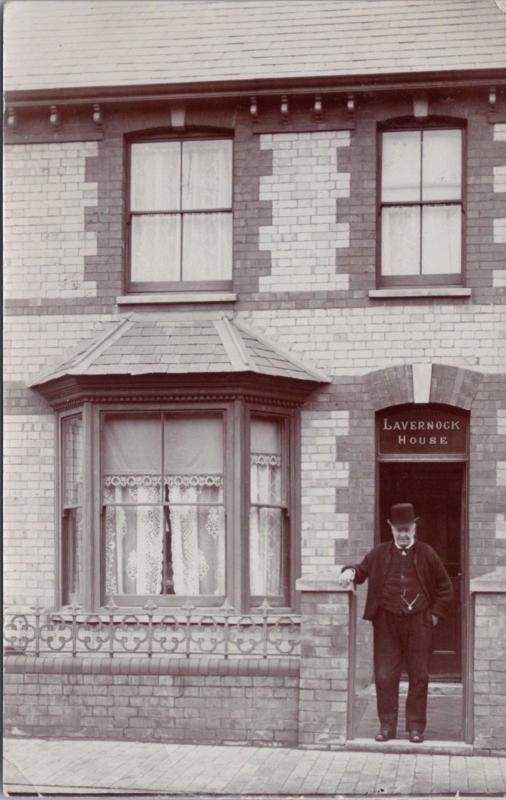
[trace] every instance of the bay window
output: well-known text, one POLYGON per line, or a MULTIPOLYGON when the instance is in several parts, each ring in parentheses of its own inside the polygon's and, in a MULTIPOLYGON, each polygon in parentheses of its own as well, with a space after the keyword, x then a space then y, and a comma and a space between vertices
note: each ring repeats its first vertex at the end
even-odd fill
POLYGON ((152 599, 157 605, 215 607, 228 602, 244 611, 256 608, 265 600, 283 609, 293 603, 294 539, 291 521, 295 487, 289 476, 295 446, 294 409, 258 409, 241 400, 218 403, 201 403, 186 407, 172 404, 143 410, 138 407, 92 405, 88 413, 62 414, 60 428, 61 500, 61 605, 78 604, 96 611, 111 601, 118 607, 137 609, 152 599), (95 442, 97 454, 88 453, 92 486, 83 493, 84 441, 95 442), (90 507, 83 509, 85 494, 90 507))
POLYGON ((463 130, 459 128, 427 126, 416 130, 386 130, 381 133, 381 153, 379 223, 380 282, 382 286, 411 285, 453 285, 462 283, 463 265, 463 130))

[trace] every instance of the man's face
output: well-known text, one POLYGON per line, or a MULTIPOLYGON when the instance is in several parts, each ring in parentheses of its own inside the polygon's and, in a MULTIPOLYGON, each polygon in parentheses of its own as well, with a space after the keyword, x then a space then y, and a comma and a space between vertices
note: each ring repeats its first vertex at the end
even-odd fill
POLYGON ((415 538, 416 528, 416 523, 411 523, 413 524, 395 526, 391 524, 390 525, 395 543, 400 547, 409 547, 415 538))

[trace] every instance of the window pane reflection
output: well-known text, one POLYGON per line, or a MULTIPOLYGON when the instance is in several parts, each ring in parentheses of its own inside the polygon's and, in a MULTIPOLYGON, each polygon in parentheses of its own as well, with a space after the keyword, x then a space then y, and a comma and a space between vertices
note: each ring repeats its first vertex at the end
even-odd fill
POLYGON ((224 280, 232 278, 232 217, 228 212, 221 214, 184 214, 183 243, 183 280, 193 281, 202 280, 224 280))
POLYGON ((180 142, 153 142, 133 143, 131 149, 131 190, 130 207, 132 211, 175 211, 180 209, 180 142))
POLYGON ((438 200, 459 200, 461 196, 462 139, 462 132, 458 130, 430 130, 423 133, 423 182, 422 197, 423 201, 438 200))
POLYGON ((418 275, 420 271, 420 207, 387 207, 382 209, 382 231, 381 235, 382 249, 382 274, 386 276, 418 275))
POLYGON ((131 271, 131 281, 138 282, 178 281, 180 277, 180 230, 181 220, 179 215, 155 215, 132 217, 131 271))
POLYGON ((423 208, 422 274, 458 274, 461 270, 461 224, 462 216, 460 206, 453 206, 427 206, 423 208))
POLYGON ((417 131, 409 131, 406 132, 383 133, 382 175, 382 202, 418 201, 420 197, 420 173, 421 133, 417 131))

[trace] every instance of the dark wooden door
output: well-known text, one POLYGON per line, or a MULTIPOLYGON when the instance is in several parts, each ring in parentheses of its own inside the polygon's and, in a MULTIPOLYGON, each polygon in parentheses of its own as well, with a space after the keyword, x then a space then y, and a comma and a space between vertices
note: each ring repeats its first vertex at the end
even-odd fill
POLYGON ((412 502, 419 520, 417 524, 417 538, 430 544, 438 554, 450 575, 454 590, 454 604, 448 617, 434 628, 434 648, 431 664, 431 675, 438 679, 461 679, 462 644, 461 603, 462 579, 462 501, 464 485, 464 465, 460 463, 421 463, 380 463, 380 499, 381 541, 391 540, 391 532, 387 522, 391 505, 400 502, 412 502))

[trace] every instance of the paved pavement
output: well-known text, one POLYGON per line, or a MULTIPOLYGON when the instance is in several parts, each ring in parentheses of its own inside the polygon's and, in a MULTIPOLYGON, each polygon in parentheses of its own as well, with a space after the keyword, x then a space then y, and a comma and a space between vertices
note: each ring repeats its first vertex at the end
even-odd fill
POLYGON ((280 748, 167 744, 118 741, 52 740, 9 738, 4 742, 4 790, 7 795, 37 794, 53 797, 64 793, 83 796, 107 791, 122 796, 127 793, 198 796, 245 797, 249 795, 305 797, 382 796, 395 795, 397 799, 409 796, 436 797, 441 796, 506 797, 506 757, 435 754, 425 752, 399 752, 315 751, 280 748))

